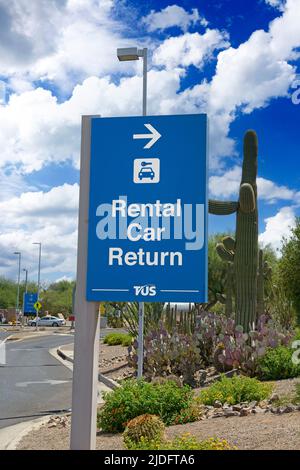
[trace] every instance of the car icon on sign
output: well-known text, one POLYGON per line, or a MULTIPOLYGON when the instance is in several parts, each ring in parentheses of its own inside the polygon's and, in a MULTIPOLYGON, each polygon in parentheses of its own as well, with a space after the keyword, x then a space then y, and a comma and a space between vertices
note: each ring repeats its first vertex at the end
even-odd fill
POLYGON ((152 168, 150 167, 144 167, 139 171, 138 176, 140 180, 150 178, 152 181, 155 176, 155 174, 152 168))

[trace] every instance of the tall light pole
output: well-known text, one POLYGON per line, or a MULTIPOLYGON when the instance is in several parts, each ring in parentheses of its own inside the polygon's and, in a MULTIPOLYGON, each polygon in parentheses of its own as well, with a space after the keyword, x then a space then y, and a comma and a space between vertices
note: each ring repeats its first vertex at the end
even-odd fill
MULTIPOLYGON (((147 48, 139 49, 136 47, 131 48, 121 48, 117 49, 117 56, 120 61, 126 61, 139 60, 140 57, 143 58, 143 82, 142 115, 145 116, 147 115, 147 56, 148 50, 147 48)), ((137 377, 142 379, 143 373, 143 360, 144 350, 143 346, 144 340, 144 302, 140 302, 138 316, 139 320, 138 331, 138 368, 137 377)))
POLYGON ((17 251, 13 253, 16 255, 18 255, 18 281, 17 290, 16 307, 16 319, 17 321, 17 316, 19 312, 19 301, 20 285, 20 281, 21 263, 21 252, 17 251))
POLYGON ((28 269, 24 268, 23 269, 24 273, 25 271, 25 293, 27 293, 27 289, 28 277, 28 269))
POLYGON ((25 291, 23 295, 23 308, 22 323, 22 327, 24 327, 25 319, 25 297, 27 293, 28 274, 28 269, 24 268, 23 267, 23 272, 25 272, 25 291))
POLYGON ((139 49, 136 47, 132 47, 130 48, 121 48, 117 49, 117 54, 119 61, 126 61, 139 60, 139 58, 143 58, 143 91, 142 108, 142 112, 143 116, 147 116, 147 56, 148 50, 147 48, 139 49))
POLYGON ((41 246, 42 246, 41 242, 35 242, 32 244, 37 245, 39 245, 39 253, 38 270, 38 286, 37 295, 39 301, 40 287, 40 278, 41 262, 41 246))

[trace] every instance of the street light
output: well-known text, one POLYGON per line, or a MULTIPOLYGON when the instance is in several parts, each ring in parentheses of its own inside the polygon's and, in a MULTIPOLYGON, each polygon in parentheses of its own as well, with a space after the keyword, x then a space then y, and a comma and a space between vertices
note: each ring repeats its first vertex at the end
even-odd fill
MULTIPOLYGON (((142 112, 143 116, 147 116, 147 56, 148 50, 147 48, 139 49, 136 46, 131 48, 121 48, 117 49, 117 54, 119 61, 127 61, 138 60, 141 56, 143 59, 143 93, 142 112)), ((143 345, 144 341, 144 302, 139 302, 139 309, 138 316, 139 320, 138 329, 138 366, 137 377, 142 379, 143 373, 143 363, 144 349, 143 345)))
MULTIPOLYGON (((38 271, 38 286, 37 295, 37 299, 39 302, 40 284, 40 279, 41 261, 41 246, 42 246, 41 242, 34 242, 33 245, 39 245, 39 254, 38 271)), ((36 310, 36 331, 38 331, 38 310, 36 310)))
POLYGON ((24 273, 25 271, 25 293, 27 293, 27 289, 28 277, 28 269, 24 268, 23 269, 24 273))
POLYGON ((33 245, 39 245, 39 253, 38 270, 38 287, 37 296, 37 300, 39 300, 40 286, 40 278, 41 262, 41 248, 42 244, 39 242, 34 242, 33 245))
POLYGON ((136 47, 129 48, 117 48, 117 56, 120 61, 128 61, 139 60, 140 57, 143 58, 143 102, 142 113, 145 117, 147 113, 147 54, 148 50, 147 48, 139 49, 136 47))
POLYGON ((18 283, 17 290, 16 307, 16 322, 17 320, 17 316, 19 312, 19 300, 20 284, 20 280, 21 262, 21 252, 17 251, 13 253, 16 255, 18 255, 18 283))

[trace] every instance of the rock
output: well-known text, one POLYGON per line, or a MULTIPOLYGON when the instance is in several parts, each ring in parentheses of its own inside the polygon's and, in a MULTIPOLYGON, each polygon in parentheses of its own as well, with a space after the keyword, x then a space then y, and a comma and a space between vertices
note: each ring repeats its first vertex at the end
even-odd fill
POLYGON ((296 411, 297 407, 295 405, 289 404, 290 405, 286 405, 284 408, 283 413, 290 413, 296 411))
POLYGON ((249 407, 252 408, 256 407, 258 403, 257 401, 252 401, 249 403, 249 407))
POLYGON ((224 411, 224 416, 226 417, 230 417, 239 416, 239 412, 231 410, 232 409, 227 409, 225 410, 224 411))
POLYGON ((266 400, 262 400, 264 401, 259 402, 259 407, 263 409, 266 409, 268 406, 268 402, 266 400))
POLYGON ((270 404, 271 403, 278 401, 280 398, 278 394, 277 393, 273 393, 269 400, 270 404))
POLYGON ((234 405, 233 404, 232 409, 233 411, 237 411, 240 412, 242 408, 242 406, 238 404, 234 405))
POLYGON ((223 407, 222 403, 218 400, 217 399, 214 403, 214 407, 217 408, 222 408, 223 407))
POLYGON ((258 407, 256 407, 251 410, 253 414, 262 413, 266 412, 265 411, 265 409, 258 407))
POLYGON ((249 407, 246 407, 242 408, 239 415, 242 417, 247 416, 251 413, 251 409, 249 407))
POLYGON ((216 413, 211 416, 211 418, 215 418, 224 417, 224 413, 220 412, 216 413))
POLYGON ((278 409, 280 408, 275 407, 271 407, 271 409, 270 409, 272 413, 277 414, 278 413, 278 409))

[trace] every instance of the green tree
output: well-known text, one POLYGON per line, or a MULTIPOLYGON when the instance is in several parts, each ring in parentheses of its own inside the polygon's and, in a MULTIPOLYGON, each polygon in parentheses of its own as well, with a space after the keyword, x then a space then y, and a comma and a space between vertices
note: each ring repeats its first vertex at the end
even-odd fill
POLYGON ((283 243, 281 251, 282 256, 278 265, 278 278, 281 285, 292 302, 297 313, 298 323, 300 325, 300 218, 297 218, 295 227, 291 231, 291 237, 288 239, 283 237, 283 243))
POLYGON ((1 277, 0 280, 0 308, 6 308, 15 307, 16 305, 17 288, 17 284, 14 282, 3 277, 1 277))
MULTIPOLYGON (((17 287, 17 282, 1 277, 0 280, 0 308, 12 308, 16 307, 17 287)), ((20 285, 19 300, 19 305, 22 309, 23 301, 23 295, 25 291, 25 283, 21 281, 20 285)), ((37 292, 37 284, 30 282, 27 286, 27 292, 37 292)))
POLYGON ((72 312, 72 294, 75 283, 75 281, 68 281, 64 280, 56 283, 51 284, 48 288, 41 293, 40 297, 44 312, 47 311, 51 314, 56 314, 61 313, 66 316, 72 312))

